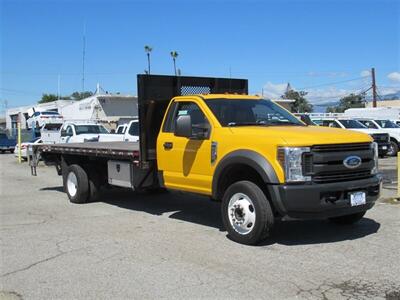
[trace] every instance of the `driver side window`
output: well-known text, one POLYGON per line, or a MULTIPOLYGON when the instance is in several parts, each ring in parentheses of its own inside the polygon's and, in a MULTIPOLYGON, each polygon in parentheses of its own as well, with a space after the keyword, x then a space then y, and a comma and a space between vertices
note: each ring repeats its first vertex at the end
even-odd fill
POLYGON ((167 116, 166 123, 163 129, 164 132, 174 132, 176 119, 180 116, 185 115, 191 115, 192 129, 193 135, 197 135, 203 133, 205 129, 209 131, 210 129, 210 125, 204 113, 196 103, 192 102, 175 102, 171 107, 169 111, 167 116))

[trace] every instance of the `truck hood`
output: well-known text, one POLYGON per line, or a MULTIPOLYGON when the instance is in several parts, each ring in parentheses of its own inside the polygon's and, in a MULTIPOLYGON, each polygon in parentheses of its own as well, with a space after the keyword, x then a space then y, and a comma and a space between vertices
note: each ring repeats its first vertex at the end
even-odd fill
POLYGON ((239 137, 242 135, 244 139, 258 139, 263 138, 271 140, 272 139, 280 140, 277 144, 292 146, 308 146, 326 144, 360 143, 365 142, 372 142, 372 138, 367 134, 350 130, 333 128, 318 126, 272 126, 268 127, 254 126, 247 126, 243 127, 231 127, 231 132, 239 137))

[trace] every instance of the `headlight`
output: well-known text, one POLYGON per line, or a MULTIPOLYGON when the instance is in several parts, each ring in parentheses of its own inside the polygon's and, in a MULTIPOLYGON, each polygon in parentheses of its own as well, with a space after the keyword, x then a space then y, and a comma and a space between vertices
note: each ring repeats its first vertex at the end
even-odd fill
POLYGON ((372 150, 373 148, 374 160, 374 166, 372 170, 371 169, 371 174, 377 174, 378 172, 378 160, 379 156, 378 149, 378 144, 375 142, 374 141, 371 145, 372 150))
POLYGON ((279 147, 278 150, 278 159, 284 171, 285 177, 285 182, 300 182, 311 181, 311 176, 304 176, 303 173, 302 162, 302 158, 304 153, 310 152, 310 147, 279 147))

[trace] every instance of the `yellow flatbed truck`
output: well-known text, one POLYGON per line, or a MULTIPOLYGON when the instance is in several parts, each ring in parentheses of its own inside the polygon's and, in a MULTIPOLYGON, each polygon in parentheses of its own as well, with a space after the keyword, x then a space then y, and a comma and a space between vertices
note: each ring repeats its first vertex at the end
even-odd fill
POLYGON ((59 175, 62 175, 64 188, 71 202, 82 203, 95 200, 103 186, 110 185, 128 187, 136 190, 171 189, 206 195, 213 199, 221 202, 222 219, 230 238, 240 243, 255 244, 268 237, 276 219, 286 217, 306 219, 313 218, 326 218, 338 224, 352 224, 361 219, 367 210, 373 206, 380 193, 381 178, 378 172, 378 157, 377 146, 367 134, 342 129, 308 126, 273 101, 254 96, 247 95, 248 80, 218 78, 151 75, 137 75, 140 142, 92 142, 73 144, 35 145, 33 149, 32 171, 36 176, 36 164, 40 156, 47 165, 55 165, 59 175))

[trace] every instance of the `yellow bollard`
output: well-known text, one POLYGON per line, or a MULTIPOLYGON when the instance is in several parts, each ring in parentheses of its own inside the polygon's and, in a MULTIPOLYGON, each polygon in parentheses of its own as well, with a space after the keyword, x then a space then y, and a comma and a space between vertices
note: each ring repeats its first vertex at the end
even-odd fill
POLYGON ((18 137, 18 162, 20 163, 22 162, 21 153, 21 129, 20 122, 17 123, 18 137))

